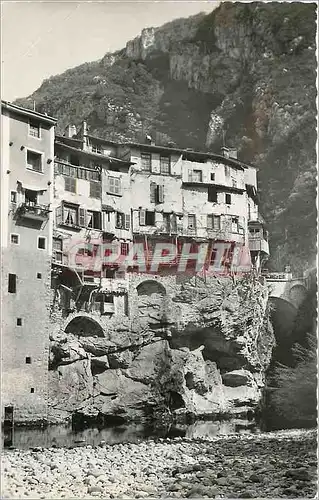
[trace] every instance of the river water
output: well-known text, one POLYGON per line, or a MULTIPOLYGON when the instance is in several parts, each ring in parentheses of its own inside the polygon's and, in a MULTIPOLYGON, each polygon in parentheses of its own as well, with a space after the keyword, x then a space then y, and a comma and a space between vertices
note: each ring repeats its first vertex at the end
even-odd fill
POLYGON ((49 426, 45 428, 35 428, 15 427, 12 432, 3 431, 3 443, 6 448, 12 446, 19 449, 23 449, 37 447, 72 447, 88 445, 96 446, 103 442, 107 444, 135 443, 149 439, 166 438, 170 438, 179 436, 192 439, 199 438, 209 438, 220 435, 226 435, 242 433, 255 433, 260 431, 256 426, 252 425, 247 426, 247 421, 236 419, 237 420, 217 421, 197 421, 189 425, 177 426, 172 426, 164 428, 156 428, 147 426, 140 424, 130 424, 105 428, 91 427, 78 430, 74 430, 71 425, 61 425, 49 426))

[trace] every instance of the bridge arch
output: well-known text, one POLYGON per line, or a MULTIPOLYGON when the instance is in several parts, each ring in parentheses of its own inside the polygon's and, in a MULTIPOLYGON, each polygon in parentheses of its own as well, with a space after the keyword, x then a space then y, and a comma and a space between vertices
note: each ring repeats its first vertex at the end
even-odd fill
POLYGON ((71 333, 78 336, 89 336, 93 337, 96 336, 100 337, 104 337, 104 330, 102 325, 97 318, 95 318, 88 314, 82 313, 78 313, 67 318, 62 328, 67 333, 71 333))

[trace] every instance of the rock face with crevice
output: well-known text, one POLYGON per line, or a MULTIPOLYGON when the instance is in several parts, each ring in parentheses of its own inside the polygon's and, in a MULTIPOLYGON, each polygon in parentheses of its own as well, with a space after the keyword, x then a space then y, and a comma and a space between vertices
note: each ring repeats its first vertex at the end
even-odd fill
MULTIPOLYGON (((136 300, 136 286, 128 293, 135 307, 131 307, 131 317, 115 316, 106 320, 92 313, 92 317, 101 325, 104 337, 95 335, 94 328, 83 335, 80 314, 74 328, 66 326, 67 320, 52 324, 49 381, 49 420, 57 422, 75 415, 85 418, 103 418, 104 422, 144 421, 155 417, 165 419, 245 413, 255 408, 259 403, 264 382, 264 373, 270 361, 274 340, 267 309, 268 291, 266 284, 254 278, 241 278, 236 281, 228 277, 205 280, 194 276, 179 282, 175 277, 166 283, 165 294, 147 293, 136 300), (162 311, 158 308, 161 299, 165 305, 165 324, 161 323, 162 311)), ((147 280, 146 285, 152 287, 156 281, 147 280)))

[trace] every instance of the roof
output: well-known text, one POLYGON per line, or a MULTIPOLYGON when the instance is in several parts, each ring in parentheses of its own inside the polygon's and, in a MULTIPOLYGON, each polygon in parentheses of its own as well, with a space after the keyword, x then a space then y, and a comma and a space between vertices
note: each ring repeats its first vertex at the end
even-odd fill
POLYGON ((55 144, 76 152, 79 154, 88 156, 92 157, 101 161, 107 161, 110 163, 116 163, 124 166, 125 165, 130 165, 134 164, 132 162, 123 160, 109 156, 106 156, 81 149, 71 146, 63 142, 57 141, 55 141, 55 144))
POLYGON ((1 108, 7 109, 8 110, 14 113, 33 118, 40 120, 42 122, 47 123, 53 126, 57 124, 57 119, 56 119, 45 114, 40 113, 30 109, 24 108, 20 106, 11 103, 7 101, 1 100, 1 108))

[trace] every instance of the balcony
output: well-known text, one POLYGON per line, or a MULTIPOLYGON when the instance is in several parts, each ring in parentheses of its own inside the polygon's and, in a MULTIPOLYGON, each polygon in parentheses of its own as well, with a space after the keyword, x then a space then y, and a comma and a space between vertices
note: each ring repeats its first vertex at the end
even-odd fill
POLYGON ((47 220, 50 212, 49 206, 44 205, 40 205, 24 203, 23 204, 19 206, 16 213, 18 217, 27 219, 31 219, 37 221, 43 221, 47 220))
POLYGON ((269 245, 268 241, 265 240, 263 236, 251 236, 250 234, 249 239, 249 247, 250 251, 254 251, 261 252, 268 254, 269 254, 269 245))

